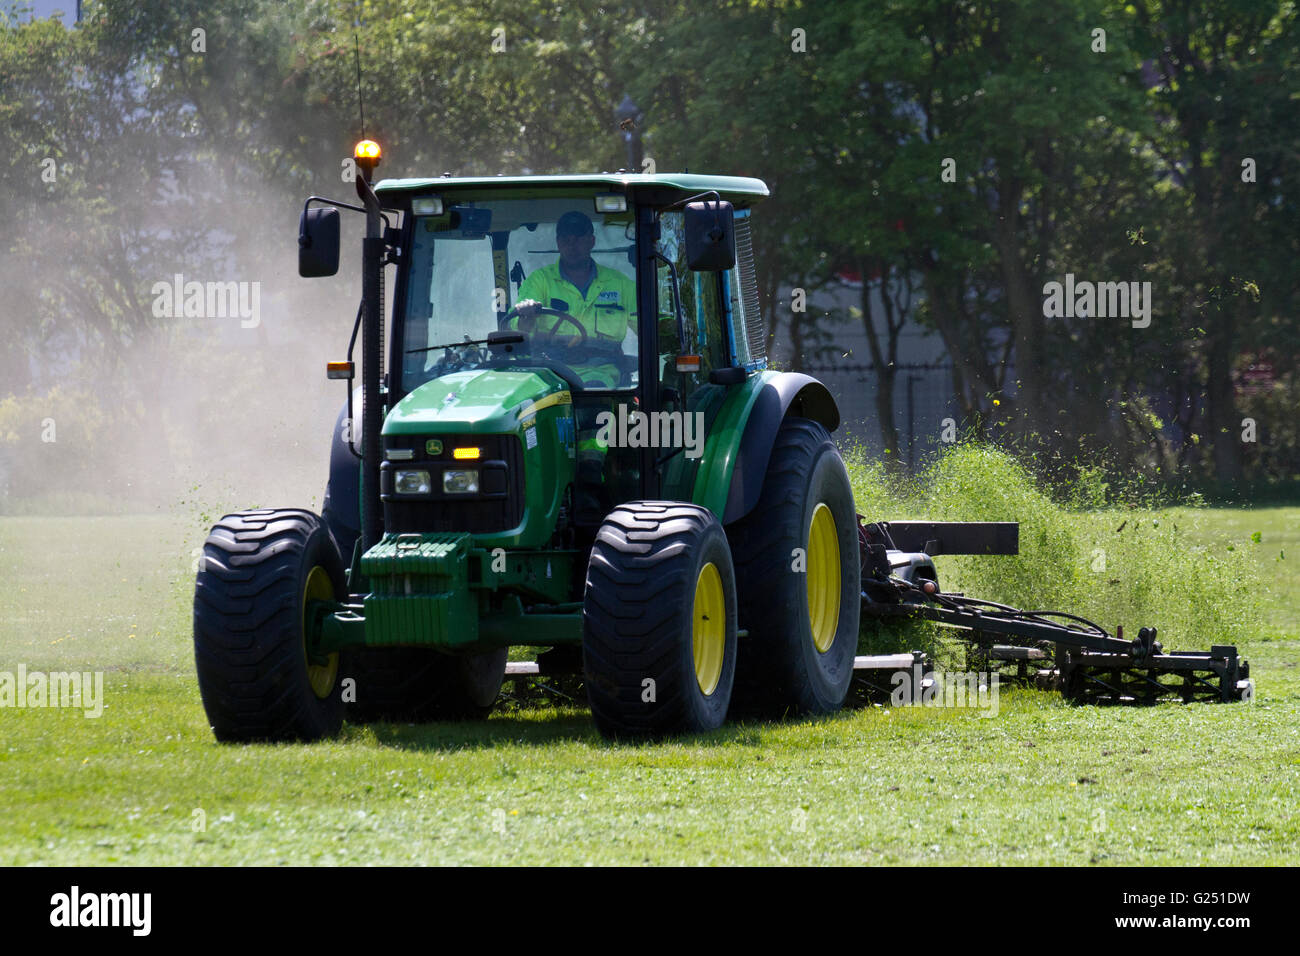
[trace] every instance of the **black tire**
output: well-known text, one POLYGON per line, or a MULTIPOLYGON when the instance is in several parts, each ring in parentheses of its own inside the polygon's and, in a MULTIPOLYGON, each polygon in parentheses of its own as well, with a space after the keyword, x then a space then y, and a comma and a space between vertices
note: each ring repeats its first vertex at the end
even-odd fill
POLYGON ((727 528, 735 561, 742 629, 749 633, 741 641, 737 666, 735 702, 738 713, 761 716, 831 713, 843 705, 852 677, 860 614, 860 558, 855 505, 847 471, 828 431, 818 422, 789 416, 779 429, 769 461, 760 498, 753 511, 727 528), (821 633, 831 641, 823 651, 816 646, 809 607, 809 576, 818 567, 810 543, 812 521, 820 503, 826 505, 834 524, 834 534, 824 533, 838 544, 839 572, 838 607, 826 611, 827 619, 837 619, 832 636, 829 626, 821 633), (803 574, 796 566, 796 549, 802 549, 806 562, 803 574))
POLYGON ((224 516, 213 528, 204 545, 194 593, 193 634, 199 687, 208 720, 218 741, 253 741, 314 740, 334 736, 342 729, 343 707, 338 680, 337 653, 309 671, 302 612, 309 585, 318 597, 345 595, 342 565, 331 536, 318 516, 306 510, 277 509, 241 512, 224 516))
POLYGON ((691 504, 647 500, 620 505, 609 514, 597 534, 588 566, 583 614, 583 662, 585 682, 595 724, 605 737, 650 738, 714 730, 724 722, 729 707, 736 663, 736 597, 733 566, 725 533, 711 511, 691 504), (713 635, 700 646, 711 650, 697 669, 695 643, 697 613, 704 616, 699 626, 713 635), (721 630, 717 629, 718 614, 705 615, 706 602, 723 609, 721 630), (697 609, 697 587, 703 587, 705 598, 697 609))
POLYGON ((398 647, 394 648, 369 648, 352 652, 344 661, 344 676, 355 678, 355 701, 347 702, 347 716, 350 721, 365 722, 384 720, 417 723, 444 720, 470 720, 486 718, 499 695, 506 668, 507 648, 481 653, 452 655, 434 649, 398 647))

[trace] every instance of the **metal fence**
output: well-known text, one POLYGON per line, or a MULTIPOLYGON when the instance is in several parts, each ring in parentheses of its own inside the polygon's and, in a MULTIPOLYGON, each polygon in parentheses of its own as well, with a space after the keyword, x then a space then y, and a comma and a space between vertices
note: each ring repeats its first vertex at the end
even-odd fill
MULTIPOLYGON (((952 363, 947 360, 929 363, 899 363, 894 385, 894 411, 901 447, 895 451, 912 469, 925 451, 940 444, 945 418, 960 419, 953 393, 952 363)), ((877 378, 876 365, 869 363, 832 363, 805 365, 804 370, 824 382, 835 397, 841 413, 841 433, 862 444, 869 456, 883 456, 885 448, 875 409, 877 378)))

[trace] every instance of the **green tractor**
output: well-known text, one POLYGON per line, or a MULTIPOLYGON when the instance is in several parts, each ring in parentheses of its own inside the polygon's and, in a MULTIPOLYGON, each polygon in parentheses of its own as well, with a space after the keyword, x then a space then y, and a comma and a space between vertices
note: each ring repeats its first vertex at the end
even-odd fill
POLYGON ((329 376, 348 380, 348 399, 336 426, 322 515, 295 508, 226 514, 206 538, 194 599, 194 643, 201 695, 214 734, 222 741, 311 740, 335 735, 345 719, 421 721, 483 717, 499 695, 511 646, 536 647, 540 672, 581 674, 597 728, 607 737, 636 738, 709 731, 732 715, 825 714, 843 705, 853 674, 860 612, 860 542, 848 474, 831 436, 840 418, 828 388, 809 376, 766 369, 750 215, 769 190, 757 179, 686 174, 397 179, 371 184, 379 148, 368 141, 358 146, 357 205, 311 196, 300 222, 300 274, 311 277, 338 273, 340 208, 364 214, 362 297, 346 361, 329 363, 329 376), (385 272, 394 265, 391 319, 385 314, 385 272), (352 353, 360 332, 360 385, 354 389, 352 353))

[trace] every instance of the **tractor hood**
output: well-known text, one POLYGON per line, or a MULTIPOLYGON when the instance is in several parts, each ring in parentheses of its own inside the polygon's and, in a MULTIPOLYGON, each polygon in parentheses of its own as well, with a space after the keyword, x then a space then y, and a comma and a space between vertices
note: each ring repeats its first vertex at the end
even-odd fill
POLYGON ((496 369, 455 372, 427 382, 405 396, 389 413, 383 428, 383 435, 445 433, 458 434, 493 434, 516 433, 520 422, 535 411, 535 404, 552 395, 568 397, 568 386, 560 377, 545 369, 509 370, 496 369))

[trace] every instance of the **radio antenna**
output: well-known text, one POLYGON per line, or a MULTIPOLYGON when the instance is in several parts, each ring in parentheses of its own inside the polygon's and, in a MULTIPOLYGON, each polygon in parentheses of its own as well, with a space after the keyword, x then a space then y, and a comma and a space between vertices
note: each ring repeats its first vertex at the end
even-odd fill
POLYGON ((361 125, 361 139, 367 139, 364 115, 364 107, 362 95, 361 76, 361 71, 359 53, 359 35, 354 32, 355 52, 356 77, 358 100, 361 125))

